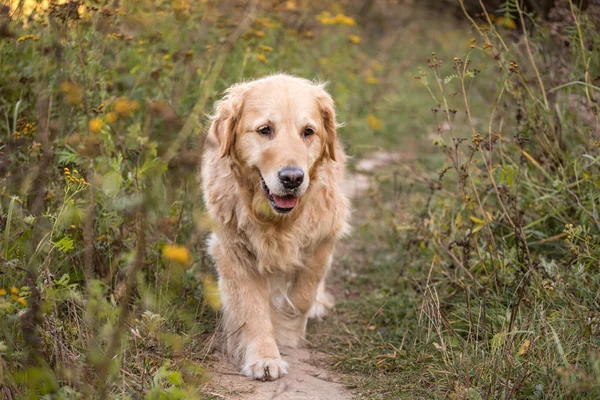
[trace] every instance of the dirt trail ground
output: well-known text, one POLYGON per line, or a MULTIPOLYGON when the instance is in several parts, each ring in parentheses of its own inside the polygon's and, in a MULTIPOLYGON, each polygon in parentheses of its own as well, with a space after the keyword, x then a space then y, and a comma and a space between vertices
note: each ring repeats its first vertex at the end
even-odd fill
MULTIPOLYGON (((306 348, 296 349, 282 348, 281 352, 285 360, 289 363, 290 373, 283 378, 270 382, 259 382, 241 375, 238 368, 231 364, 223 355, 216 353, 213 378, 209 384, 208 393, 218 398, 237 400, 347 400, 354 398, 352 391, 343 384, 343 376, 327 368, 327 355, 314 349, 306 348)), ((356 165, 356 172, 348 173, 343 190, 352 198, 357 197, 365 193, 370 188, 370 179, 367 174, 378 168, 398 161, 401 155, 394 153, 376 152, 367 157, 361 159, 356 165)))
POLYGON ((240 375, 239 370, 224 359, 220 359, 215 371, 215 376, 211 382, 214 397, 237 400, 304 400, 308 399, 315 400, 348 400, 353 398, 351 392, 341 381, 341 376, 325 367, 325 356, 317 351, 309 349, 298 349, 282 348, 281 351, 284 358, 290 365, 290 373, 281 379, 269 382, 259 382, 240 375))

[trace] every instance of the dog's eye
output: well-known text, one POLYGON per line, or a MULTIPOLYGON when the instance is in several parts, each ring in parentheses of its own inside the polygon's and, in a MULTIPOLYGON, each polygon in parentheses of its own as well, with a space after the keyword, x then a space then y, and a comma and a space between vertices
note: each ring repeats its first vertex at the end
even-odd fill
POLYGON ((272 132, 272 130, 270 126, 262 126, 264 127, 260 127, 257 131, 260 135, 266 136, 270 136, 272 132))
POLYGON ((307 138, 313 135, 314 134, 314 130, 312 128, 308 127, 304 129, 304 137, 307 138))

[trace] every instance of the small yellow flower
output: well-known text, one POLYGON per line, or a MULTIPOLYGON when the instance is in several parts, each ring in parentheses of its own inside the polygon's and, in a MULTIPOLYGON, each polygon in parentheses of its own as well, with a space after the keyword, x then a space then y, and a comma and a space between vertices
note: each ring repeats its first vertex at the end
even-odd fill
POLYGON ((5 296, 7 293, 8 292, 4 289, 0 288, 0 296, 5 296))
POLYGON ((356 25, 356 20, 355 22, 354 18, 345 16, 341 14, 338 14, 336 18, 339 24, 345 25, 352 26, 356 25))
POLYGON ((264 27, 268 29, 272 29, 276 26, 272 21, 271 23, 270 19, 265 17, 266 18, 258 18, 257 21, 259 23, 264 27))
POLYGON ((74 169, 73 172, 75 174, 79 174, 78 170, 74 169))
POLYGON ((353 34, 348 36, 349 41, 354 44, 359 44, 361 42, 361 38, 357 35, 356 35, 353 34))
POLYGON ((130 116, 131 114, 139 109, 139 103, 134 100, 130 100, 125 97, 120 97, 115 103, 114 110, 116 113, 125 116, 130 116))
POLYGON ((372 75, 368 75, 366 81, 369 84, 375 84, 379 83, 379 79, 375 77, 372 75))
POLYGON ((115 122, 117 118, 117 114, 113 112, 110 112, 106 114, 106 121, 109 123, 113 123, 115 122))
POLYGON ((371 129, 375 130, 379 130, 383 127, 383 122, 375 116, 373 114, 369 114, 366 118, 367 123, 371 129))
POLYGON ((129 103, 129 99, 125 97, 120 97, 116 102, 114 108, 115 112, 119 114, 125 115, 130 113, 129 103))
POLYGON ((263 38, 265 35, 266 34, 262 31, 255 31, 254 33, 256 37, 263 38))
MULTIPOLYGON (((104 124, 103 123, 101 119, 97 118, 94 118, 89 121, 89 125, 88 126, 90 131, 94 133, 99 133, 102 128, 104 124)), ((72 172, 76 173, 75 170, 72 172)))
POLYGON ((11 294, 16 295, 20 294, 19 293, 19 289, 17 287, 13 286, 10 289, 11 294))
POLYGON ((40 36, 38 35, 24 35, 26 36, 22 36, 17 39, 17 42, 22 42, 27 40, 31 40, 36 41, 40 40, 40 36))
POLYGON ((64 170, 65 174, 67 172, 69 172, 69 168, 65 167, 64 170))
POLYGON ((519 355, 521 356, 527 354, 528 351, 531 344, 531 342, 529 339, 525 339, 527 340, 524 340, 519 349, 518 354, 519 355))
POLYGON ((258 54, 256 54, 256 59, 264 64, 268 64, 268 60, 266 56, 264 54, 260 53, 258 54))
POLYGON ((288 0, 285 5, 286 10, 293 11, 297 9, 297 6, 296 1, 292 0, 288 0))
POLYGON ((164 55, 163 59, 165 60, 169 60, 171 57, 171 55, 169 54, 165 54, 167 55, 164 55))
POLYGON ((210 307, 217 311, 221 309, 222 305, 221 299, 218 287, 215 282, 212 276, 208 275, 202 278, 204 296, 207 302, 210 307))
POLYGON ((192 263, 192 259, 191 255, 189 251, 186 247, 178 245, 165 245, 162 250, 162 254, 165 259, 176 262, 181 264, 188 265, 192 263))
POLYGON ((269 46, 263 45, 259 45, 259 49, 264 52, 272 52, 273 50, 273 48, 269 46))
POLYGON ((74 225, 70 225, 70 229, 76 229, 76 226, 74 225))
POLYGON ((325 11, 315 17, 323 24, 326 25, 343 25, 352 26, 356 25, 356 21, 351 17, 346 16, 340 13, 333 17, 329 12, 325 11))
POLYGON ((517 28, 517 26, 514 20, 510 18, 500 17, 496 19, 495 24, 502 27, 513 30, 517 28))
POLYGON ((21 297, 19 297, 16 299, 16 303, 17 302, 22 305, 25 306, 27 306, 27 302, 25 298, 21 297))
POLYGON ((69 104, 74 105, 78 104, 82 101, 83 93, 82 88, 77 84, 69 81, 61 82, 60 88, 61 92, 63 92, 69 104))

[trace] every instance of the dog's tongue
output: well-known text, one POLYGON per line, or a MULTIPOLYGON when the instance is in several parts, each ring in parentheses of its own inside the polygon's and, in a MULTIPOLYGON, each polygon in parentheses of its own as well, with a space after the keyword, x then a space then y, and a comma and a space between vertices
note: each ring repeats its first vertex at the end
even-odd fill
POLYGON ((297 203, 297 198, 292 196, 282 197, 275 195, 273 195, 273 199, 276 206, 280 208, 287 209, 294 208, 297 203))

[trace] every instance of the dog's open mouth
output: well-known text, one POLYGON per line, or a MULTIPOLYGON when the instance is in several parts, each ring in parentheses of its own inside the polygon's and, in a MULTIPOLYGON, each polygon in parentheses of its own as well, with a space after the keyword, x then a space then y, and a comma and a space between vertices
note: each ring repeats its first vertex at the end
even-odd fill
POLYGON ((298 201, 298 197, 291 194, 283 196, 279 196, 272 193, 269 189, 261 175, 261 181, 262 187, 272 207, 276 212, 284 214, 291 212, 296 205, 298 201))

